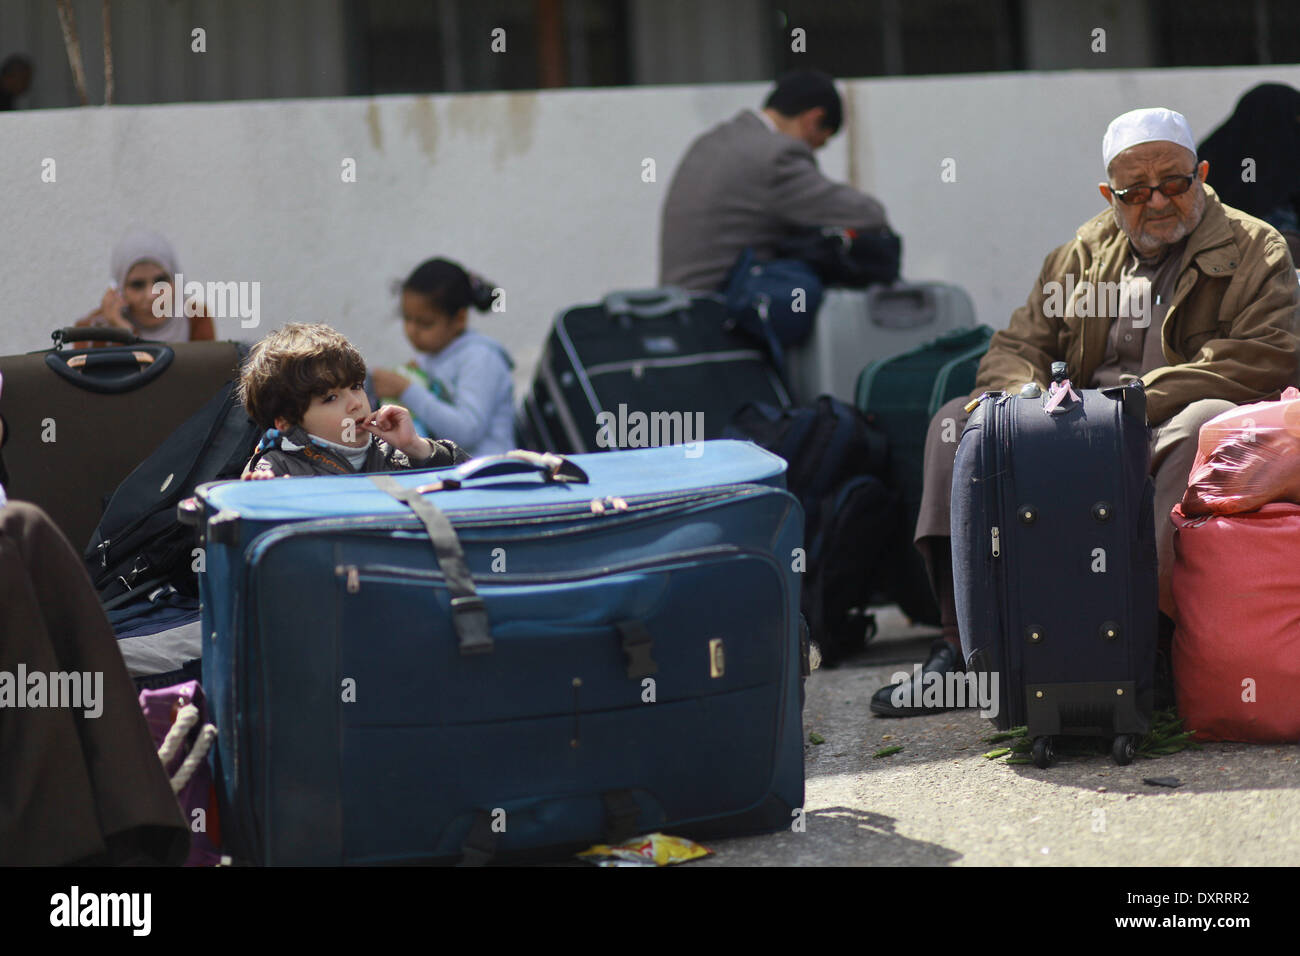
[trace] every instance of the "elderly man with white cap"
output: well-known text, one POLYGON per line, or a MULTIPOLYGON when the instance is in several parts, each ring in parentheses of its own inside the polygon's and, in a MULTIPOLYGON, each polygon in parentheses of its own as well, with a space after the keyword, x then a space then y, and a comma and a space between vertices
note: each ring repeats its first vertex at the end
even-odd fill
MULTIPOLYGON (((1026 303, 994 337, 979 369, 975 391, 940 408, 927 434, 923 498, 914 538, 928 565, 941 609, 943 640, 936 642, 922 672, 959 670, 963 667, 953 595, 949 515, 954 460, 968 400, 988 391, 1017 391, 1028 381, 1047 389, 1052 362, 1065 361, 1074 384, 1097 389, 1141 379, 1145 388, 1152 447, 1161 613, 1171 616, 1172 528, 1168 513, 1184 492, 1201 424, 1234 405, 1268 399, 1297 380, 1300 321, 1300 285, 1284 238, 1271 226, 1221 203, 1206 181, 1208 162, 1197 162, 1193 137, 1184 116, 1168 109, 1154 108, 1128 111, 1111 122, 1101 145, 1108 180, 1098 186, 1109 207, 1077 229, 1077 236, 1048 255, 1026 303)), ((920 705, 899 708, 894 701, 922 701, 922 693, 894 694, 893 684, 874 694, 870 709, 880 716, 905 716, 945 709, 920 705)))

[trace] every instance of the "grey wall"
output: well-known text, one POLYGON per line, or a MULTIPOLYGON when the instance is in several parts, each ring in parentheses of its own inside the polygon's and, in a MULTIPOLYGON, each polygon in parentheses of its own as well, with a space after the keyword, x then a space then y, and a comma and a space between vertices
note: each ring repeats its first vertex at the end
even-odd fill
MULTIPOLYGON (((516 382, 526 382, 555 312, 615 289, 649 286, 656 280, 660 209, 674 168, 695 135, 762 99, 766 83, 536 93, 382 97, 17 112, 0 116, 0 204, 7 228, 0 232, 0 355, 48 347, 50 331, 95 308, 107 283, 109 250, 129 224, 150 224, 172 238, 190 280, 261 282, 261 326, 247 330, 230 318, 218 321, 219 335, 255 339, 288 320, 325 321, 354 338, 369 361, 396 364, 407 357, 391 285, 428 255, 456 258, 508 290, 506 313, 472 317, 477 327, 505 342, 517 360, 516 382), (356 160, 357 182, 341 181, 344 158, 356 160), (46 157, 57 163, 57 182, 40 179, 46 157), (655 182, 641 179, 645 158, 655 159, 655 182)), ((1138 105, 1165 105, 1185 111, 1199 140, 1227 116, 1241 92, 1266 79, 1300 84, 1300 67, 1066 72, 864 80, 845 83, 846 129, 818 155, 823 170, 880 197, 904 241, 904 276, 957 282, 972 293, 980 320, 1001 328, 1025 298, 1046 253, 1102 208, 1100 139, 1110 117, 1138 105), (940 179, 946 157, 958 164, 955 183, 940 179), (1009 198, 1010 182, 1024 198, 1009 198)))
MULTIPOLYGON (((111 9, 115 104, 287 97, 336 96, 348 93, 342 0, 114 0, 111 9), (197 27, 206 30, 206 53, 192 52, 192 31, 197 27)), ((19 51, 31 57, 36 69, 33 86, 21 103, 35 109, 79 104, 54 0, 4 0, 0 5, 0 58, 19 51)), ((102 4, 100 0, 74 0, 73 6, 91 105, 104 103, 102 4)))

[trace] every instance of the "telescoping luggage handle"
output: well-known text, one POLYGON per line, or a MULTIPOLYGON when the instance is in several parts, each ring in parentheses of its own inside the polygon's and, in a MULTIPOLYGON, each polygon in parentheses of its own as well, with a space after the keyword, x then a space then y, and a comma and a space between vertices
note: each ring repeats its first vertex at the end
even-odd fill
POLYGON ((655 289, 614 291, 606 295, 602 301, 602 305, 606 312, 612 316, 630 316, 640 318, 653 318, 691 311, 691 295, 685 290, 674 287, 664 287, 655 289))
POLYGON ((868 290, 868 295, 871 300, 870 316, 872 323, 882 328, 900 330, 919 328, 936 322, 938 307, 933 289, 926 286, 913 286, 901 282, 891 286, 877 286, 868 290))
POLYGON ((107 326, 88 326, 86 327, 68 327, 54 330, 51 334, 55 349, 59 350, 66 344, 78 341, 93 341, 129 345, 139 344, 145 340, 133 332, 119 328, 107 326))

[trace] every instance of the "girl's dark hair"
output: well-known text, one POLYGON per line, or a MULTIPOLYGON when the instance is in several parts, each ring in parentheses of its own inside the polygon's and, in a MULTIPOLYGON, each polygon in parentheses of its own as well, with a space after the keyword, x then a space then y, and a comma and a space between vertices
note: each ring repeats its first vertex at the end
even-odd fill
POLYGON ((493 303, 494 289, 492 284, 449 260, 437 258, 422 262, 403 283, 402 290, 415 292, 426 296, 437 309, 453 317, 460 309, 472 306, 480 312, 487 312, 493 303))

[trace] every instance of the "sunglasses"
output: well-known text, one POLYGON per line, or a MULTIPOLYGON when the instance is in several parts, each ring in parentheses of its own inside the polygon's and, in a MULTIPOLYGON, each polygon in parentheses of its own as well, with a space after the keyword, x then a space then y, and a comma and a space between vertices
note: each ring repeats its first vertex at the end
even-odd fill
POLYGON ((136 279, 130 280, 125 283, 126 287, 134 291, 139 291, 160 283, 167 284, 172 283, 172 277, 161 273, 152 280, 142 279, 136 279))
POLYGON ((1144 204, 1150 200, 1154 191, 1158 189, 1165 197, 1173 197, 1181 195, 1188 191, 1197 178, 1195 170, 1192 174, 1169 177, 1156 186, 1134 186, 1124 189, 1112 189, 1112 193, 1122 202, 1128 205, 1139 205, 1144 204))

